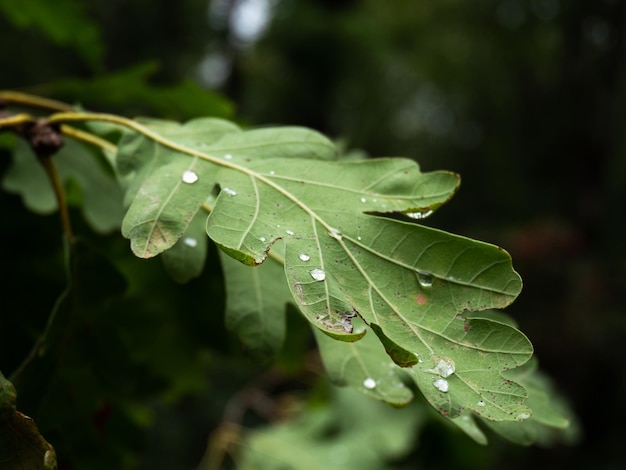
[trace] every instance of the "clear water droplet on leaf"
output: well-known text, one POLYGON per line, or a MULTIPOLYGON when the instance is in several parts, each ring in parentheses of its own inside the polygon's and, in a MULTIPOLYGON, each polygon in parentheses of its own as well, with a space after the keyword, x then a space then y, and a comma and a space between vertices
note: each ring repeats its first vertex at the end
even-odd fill
POLYGON ((228 160, 232 159, 232 155, 230 154, 225 154, 224 157, 224 159, 228 160))
POLYGON ((321 281, 325 280, 326 275, 324 271, 324 270, 317 268, 310 271, 310 273, 311 277, 315 280, 317 281, 321 281))
POLYGON ((236 196, 237 194, 238 193, 234 190, 230 188, 226 187, 225 186, 222 190, 222 191, 230 196, 236 196))
POLYGON ((186 245, 192 248, 196 247, 198 242, 197 241, 195 238, 187 237, 183 240, 183 241, 185 245, 186 245))
POLYGON ((288 229, 284 231, 286 232, 285 233, 288 235, 293 236, 294 234, 294 232, 292 230, 288 229))
POLYGON ((486 406, 485 405, 485 402, 482 400, 481 400, 477 402, 477 406, 482 407, 486 406))
POLYGON ((301 261, 305 262, 310 260, 310 256, 308 254, 302 253, 298 256, 301 261))
POLYGON ((192 184, 199 180, 197 173, 192 170, 187 170, 183 173, 182 178, 183 183, 192 184))
POLYGON ((336 239, 338 240, 342 240, 343 237, 341 233, 338 229, 334 228, 331 227, 328 232, 328 233, 331 237, 336 239))
POLYGON ((442 378, 439 378, 433 382, 433 386, 437 389, 442 392, 448 392, 449 388, 449 384, 447 380, 442 378))
POLYGON ((433 283, 433 278, 432 274, 429 273, 424 271, 417 271, 417 276, 419 284, 423 287, 431 287, 433 283))
POLYGON ((450 359, 446 359, 440 358, 433 369, 429 369, 428 372, 434 373, 439 375, 444 378, 448 377, 453 374, 454 374, 455 370, 455 366, 454 362, 450 359))
POLYGON ((368 389, 373 389, 375 388, 377 384, 375 380, 373 378, 369 377, 365 379, 363 383, 364 387, 368 389))
POLYGON ((416 212, 411 212, 405 213, 406 216, 413 219, 417 220, 424 219, 430 216, 434 212, 431 210, 427 210, 429 211, 420 212, 422 211, 416 212))

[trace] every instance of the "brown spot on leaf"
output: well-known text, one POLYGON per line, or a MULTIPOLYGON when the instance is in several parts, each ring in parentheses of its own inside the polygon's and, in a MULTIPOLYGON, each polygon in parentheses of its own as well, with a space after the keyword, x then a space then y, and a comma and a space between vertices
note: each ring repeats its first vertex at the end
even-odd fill
POLYGON ((415 300, 418 305, 424 305, 428 303, 428 300, 425 295, 424 295, 420 293, 416 295, 415 300))

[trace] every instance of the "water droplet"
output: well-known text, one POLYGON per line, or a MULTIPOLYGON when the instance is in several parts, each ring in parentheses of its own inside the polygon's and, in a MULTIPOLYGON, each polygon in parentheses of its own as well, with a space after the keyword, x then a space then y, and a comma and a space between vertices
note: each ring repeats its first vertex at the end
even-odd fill
POLYGON ((516 419, 521 420, 525 420, 531 417, 529 413, 522 412, 524 413, 520 413, 516 418, 516 419))
POLYGON ((485 405, 485 402, 482 400, 481 400, 477 402, 477 406, 482 407, 486 406, 485 405))
POLYGON ((305 262, 310 260, 310 256, 308 254, 302 253, 298 256, 301 261, 305 262))
POLYGON ((450 359, 439 359, 436 365, 433 369, 429 369, 428 372, 434 373, 439 375, 444 378, 454 374, 455 370, 455 366, 454 362, 450 359))
POLYGON ((419 284, 423 287, 431 287, 433 283, 433 277, 430 273, 422 271, 417 271, 417 276, 419 284))
POLYGON ((343 237, 341 233, 338 229, 334 228, 331 227, 328 233, 331 237, 336 239, 338 240, 342 240, 343 237))
POLYGON ((286 231, 285 229, 285 233, 288 235, 293 236, 294 234, 295 233, 291 230, 287 229, 286 231))
POLYGON ((237 194, 238 193, 234 190, 230 188, 226 187, 225 186, 222 190, 222 191, 230 196, 236 196, 237 194))
POLYGON ((191 170, 188 170, 183 173, 182 177, 182 181, 185 183, 190 184, 195 183, 199 178, 196 172, 195 172, 191 170))
POLYGON ((448 381, 442 378, 439 378, 433 382, 433 386, 437 389, 442 392, 448 392, 449 388, 449 386, 448 381))
POLYGON ((325 280, 326 275, 324 271, 321 269, 317 268, 310 271, 310 276, 317 281, 321 281, 325 280))
POLYGON ((275 171, 273 170, 272 170, 268 173, 271 175, 275 175, 275 171))
POLYGON ((418 220, 420 219, 424 219, 430 216, 434 212, 431 210, 427 210, 429 211, 421 212, 411 212, 405 213, 406 216, 410 218, 418 220))
POLYGON ((361 196, 360 201, 363 203, 367 202, 367 199, 364 197, 362 197, 361 196))
POLYGON ((228 160, 232 159, 232 155, 230 154, 225 154, 224 157, 224 159, 228 160))
POLYGON ((266 242, 266 238, 264 237, 259 237, 259 240, 262 242, 266 242))
POLYGON ((190 247, 196 247, 198 242, 197 241, 195 238, 188 237, 183 240, 184 244, 190 247))
POLYGON ((373 389, 375 388, 377 384, 375 380, 373 378, 369 377, 365 379, 363 383, 364 387, 368 389, 373 389))

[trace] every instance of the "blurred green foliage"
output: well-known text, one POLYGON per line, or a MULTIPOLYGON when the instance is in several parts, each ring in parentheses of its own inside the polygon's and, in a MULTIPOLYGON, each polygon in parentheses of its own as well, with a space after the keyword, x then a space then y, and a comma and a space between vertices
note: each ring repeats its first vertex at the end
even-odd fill
MULTIPOLYGON (((626 7, 620 0, 491 0, 463 1, 283 0, 270 3, 271 21, 259 41, 243 41, 233 20, 246 2, 193 0, 170 3, 110 1, 14 2, 0 0, 0 89, 18 88, 105 111, 183 119, 204 115, 232 118, 236 102, 238 117, 248 122, 308 125, 375 155, 411 155, 427 170, 443 168, 461 173, 464 183, 458 198, 435 219, 438 227, 498 243, 510 251, 525 282, 524 294, 510 309, 535 345, 538 354, 559 390, 569 397, 581 419, 585 438, 573 447, 516 448, 497 440, 483 449, 420 409, 415 412, 420 439, 387 462, 395 468, 578 468, 620 468, 624 463, 622 452, 626 365, 623 360, 626 323, 620 295, 626 282, 626 247, 622 238, 626 198, 624 34, 626 7), (206 88, 208 83, 230 98, 230 103, 206 88)), ((55 215, 37 216, 26 211, 17 196, 1 192, 3 254, 0 325, 0 368, 7 376, 16 370, 45 327, 51 312, 73 326, 68 334, 52 325, 50 348, 59 348, 58 362, 39 355, 16 383, 19 409, 33 418, 59 455, 61 468, 195 468, 207 446, 226 452, 236 448, 240 434, 227 434, 230 418, 249 428, 279 420, 318 402, 341 404, 320 380, 320 367, 312 353, 313 341, 298 315, 289 315, 290 337, 274 369, 250 362, 236 339, 224 333, 224 287, 217 254, 211 249, 203 275, 183 287, 171 282, 159 260, 137 261, 119 236, 95 233, 73 212, 81 253, 79 266, 65 267, 58 220, 55 215), (35 384, 46 394, 29 395, 35 384), (73 318, 77 304, 86 315, 73 318), (70 273, 80 284, 65 284, 70 273), (199 302, 206 313, 197 316, 199 302)), ((332 428, 332 418, 323 407, 306 419, 314 432, 315 419, 332 428)), ((10 137, 0 136, 0 168, 7 173, 10 137)))

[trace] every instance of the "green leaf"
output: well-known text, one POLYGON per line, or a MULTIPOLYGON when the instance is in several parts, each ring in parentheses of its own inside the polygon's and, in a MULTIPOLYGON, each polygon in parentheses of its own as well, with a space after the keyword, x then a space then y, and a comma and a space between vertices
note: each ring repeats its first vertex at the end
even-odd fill
POLYGON ((58 0, 53 3, 46 0, 29 0, 27 4, 17 3, 11 0, 0 0, 0 9, 14 25, 23 29, 35 27, 41 31, 50 39, 60 45, 72 45, 78 52, 94 69, 99 67, 104 51, 100 28, 85 12, 85 5, 79 1, 73 0, 58 0))
MULTIPOLYGON (((365 395, 399 406, 405 405, 412 399, 413 395, 409 388, 404 385, 398 374, 401 370, 387 355, 375 335, 367 334, 360 340, 355 342, 345 342, 335 340, 315 328, 315 335, 323 362, 329 379, 337 385, 349 386, 360 391, 365 395)), ((357 318, 348 317, 344 321, 352 323, 357 330, 364 330, 363 323, 357 318)))
POLYGON ((419 424, 425 420, 425 413, 416 407, 405 409, 396 409, 358 394, 349 389, 335 389, 329 406, 324 407, 309 405, 303 413, 282 424, 251 432, 242 449, 243 454, 237 468, 252 469, 297 468, 302 470, 326 468, 331 469, 377 469, 388 468, 387 461, 405 456, 414 441, 419 424))
MULTIPOLYGON (((190 221, 216 185, 219 167, 196 156, 189 158, 181 158, 181 154, 142 136, 131 135, 124 138, 120 144, 118 163, 118 173, 127 181, 128 189, 126 198, 131 204, 123 223, 122 234, 131 240, 131 248, 136 255, 147 258, 154 256, 168 249, 181 237, 190 221)), ((216 119, 198 119, 181 126, 171 122, 151 121, 148 126, 183 149, 217 155, 227 164, 230 160, 248 162, 254 159, 292 155, 313 155, 319 158, 336 158, 334 146, 326 139, 315 132, 300 128, 265 129, 251 131, 242 131, 232 124, 216 119)), ((228 190, 224 189, 228 197, 228 190)))
POLYGON ((564 399, 556 393, 550 381, 538 368, 537 361, 533 359, 529 361, 523 366, 514 370, 508 371, 503 375, 511 379, 518 381, 525 386, 529 394, 527 404, 533 413, 531 418, 515 426, 506 422, 484 422, 488 427, 504 437, 518 444, 527 445, 538 443, 545 445, 550 445, 557 441, 574 441, 577 437, 577 427, 569 425, 574 419, 574 415, 569 409, 564 399))
POLYGON ((521 291, 521 280, 512 267, 509 255, 498 247, 416 224, 450 199, 458 187, 458 176, 448 172, 421 173, 415 162, 401 158, 338 162, 333 144, 312 131, 288 128, 241 131, 216 120, 196 120, 181 126, 167 122, 145 122, 144 137, 126 137, 119 146, 118 171, 126 179, 132 202, 122 228, 137 256, 150 257, 170 248, 182 235, 198 209, 217 185, 221 188, 207 222, 207 234, 225 253, 247 265, 262 264, 274 242, 282 238, 285 244, 285 274, 295 303, 314 326, 336 338, 354 342, 364 336, 346 325, 346 313, 358 315, 376 334, 395 363, 407 368, 429 402, 451 418, 470 408, 492 420, 522 420, 531 414, 523 404, 528 394, 522 386, 501 376, 501 371, 519 366, 532 356, 532 346, 518 330, 497 321, 471 317, 465 312, 505 307, 521 291), (456 374, 446 374, 438 369, 440 361, 456 367, 456 374), (397 220, 384 215, 402 214, 412 221, 397 220), (476 403, 486 401, 482 409, 476 403))
POLYGON ((16 410, 16 393, 12 383, 5 379, 4 375, 0 372, 0 461, 3 469, 12 470, 32 469, 53 470, 57 468, 56 457, 54 449, 42 436, 33 420, 16 410))
POLYGON ((144 111, 148 109, 154 115, 183 117, 204 116, 222 117, 227 118, 232 116, 234 107, 232 103, 214 91, 206 89, 191 81, 168 86, 154 84, 152 78, 159 70, 160 66, 159 62, 143 62, 121 70, 84 79, 74 78, 67 78, 43 85, 42 88, 47 95, 63 98, 70 102, 84 103, 90 107, 110 110, 114 108, 128 110, 135 106, 144 111))
POLYGON ((199 276, 202 272, 206 260, 208 240, 205 234, 205 222, 206 216, 199 212, 192 220, 185 233, 172 248, 162 254, 162 259, 166 269, 172 278, 179 283, 185 283, 199 276))
POLYGON ((262 361, 267 360, 275 356, 283 344, 285 333, 285 310, 291 296, 286 284, 282 265, 273 259, 268 260, 260 266, 252 267, 246 266, 221 252, 220 257, 225 278, 226 294, 226 311, 225 315, 226 327, 230 330, 236 332, 249 351, 252 356, 262 361))
MULTIPOLYGON (((67 138, 63 148, 53 157, 60 177, 67 188, 74 181, 80 190, 78 199, 67 201, 71 204, 81 206, 86 220, 96 232, 106 233, 119 228, 123 216, 122 193, 118 185, 103 163, 98 161, 98 157, 81 144, 67 138)), ((51 184, 45 172, 30 148, 21 138, 16 144, 13 155, 13 162, 2 182, 2 186, 6 190, 20 195, 26 207, 35 213, 46 214, 56 211, 58 206, 51 184)))
POLYGON ((476 318, 468 315, 455 318, 446 328, 434 335, 424 338, 433 352, 431 359, 427 359, 408 371, 428 401, 445 416, 452 418, 462 415, 464 411, 471 410, 487 419, 496 421, 509 420, 523 421, 529 418, 532 412, 524 403, 528 396, 528 392, 522 385, 505 377, 503 372, 527 362, 532 354, 532 345, 522 333, 510 326, 483 318, 476 318))

